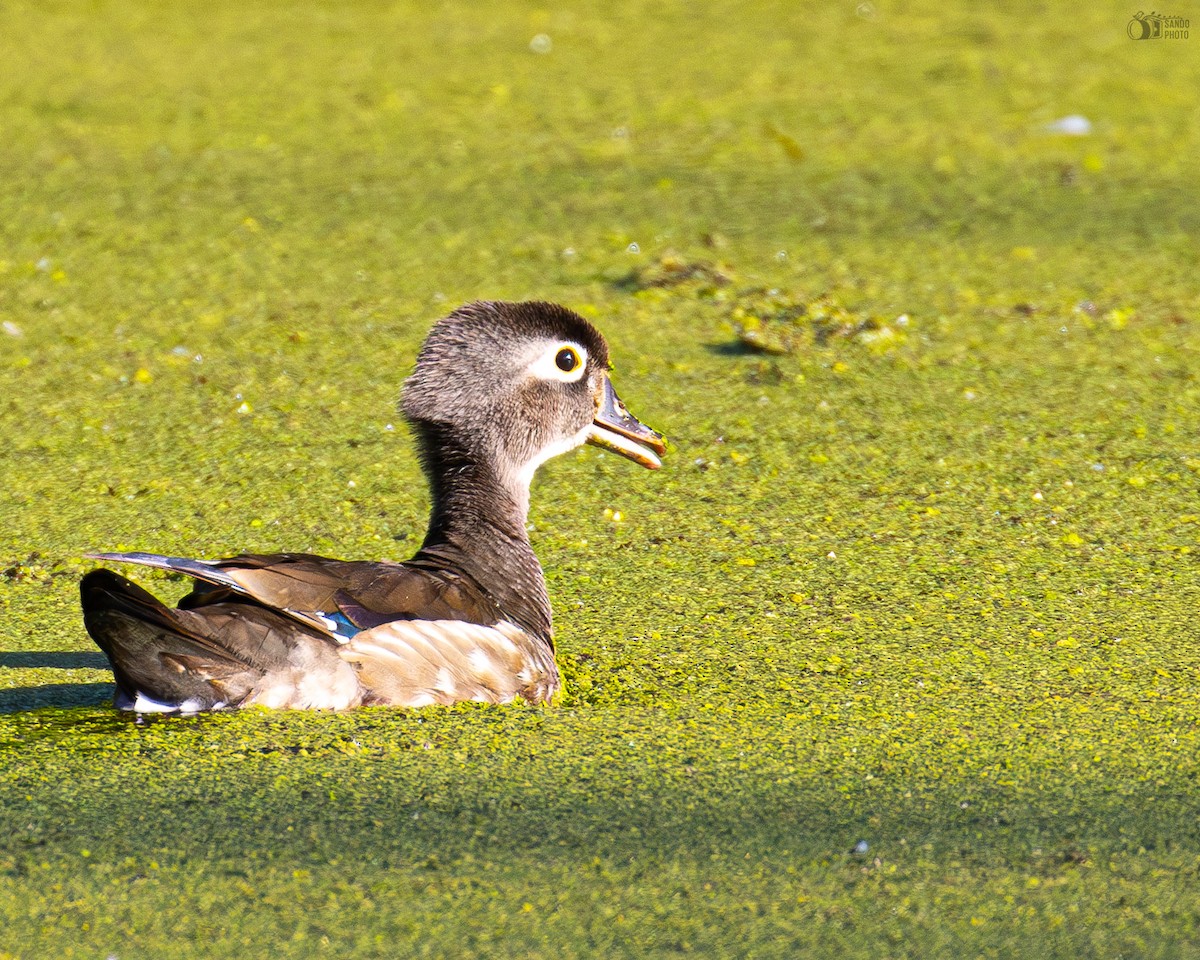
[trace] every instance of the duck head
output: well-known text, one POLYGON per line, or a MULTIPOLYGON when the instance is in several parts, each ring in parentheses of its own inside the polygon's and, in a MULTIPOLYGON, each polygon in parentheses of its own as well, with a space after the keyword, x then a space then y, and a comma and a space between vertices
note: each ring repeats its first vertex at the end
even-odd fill
POLYGON ((609 350, 603 337, 588 321, 564 307, 544 302, 475 302, 457 310, 434 325, 418 356, 416 370, 404 386, 402 410, 419 437, 427 466, 437 474, 458 468, 485 468, 510 490, 526 493, 535 470, 549 459, 587 442, 602 446, 650 469, 658 469, 665 446, 662 436, 633 417, 622 404, 609 379, 609 350))

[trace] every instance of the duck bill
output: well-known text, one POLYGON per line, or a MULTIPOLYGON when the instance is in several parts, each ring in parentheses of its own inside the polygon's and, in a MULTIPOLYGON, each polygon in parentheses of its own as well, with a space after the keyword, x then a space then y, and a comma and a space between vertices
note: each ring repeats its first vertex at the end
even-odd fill
POLYGON ((609 379, 605 377, 602 394, 596 416, 587 436, 587 442, 608 449, 650 469, 657 469, 662 465, 659 457, 665 453, 665 443, 662 435, 641 423, 629 413, 615 391, 609 379))

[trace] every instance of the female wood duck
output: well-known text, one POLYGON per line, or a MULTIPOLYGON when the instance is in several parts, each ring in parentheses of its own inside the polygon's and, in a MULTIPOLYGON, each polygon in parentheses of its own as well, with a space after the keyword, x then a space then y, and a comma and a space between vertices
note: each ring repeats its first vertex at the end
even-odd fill
POLYGON ((547 303, 477 302, 459 309, 433 326, 403 392, 402 411, 413 428, 432 493, 432 516, 423 545, 410 561, 345 561, 304 554, 246 555, 209 562, 141 553, 97 553, 93 559, 139 564, 190 575, 195 588, 173 610, 133 583, 105 569, 91 571, 81 582, 85 627, 113 665, 119 708, 143 712, 193 712, 252 706, 341 709, 367 704, 418 706, 467 702, 549 701, 559 689, 547 588, 526 532, 530 482, 540 464, 585 442, 598 444, 654 470, 665 448, 662 436, 629 415, 610 384, 607 342, 588 321, 561 306, 547 303))

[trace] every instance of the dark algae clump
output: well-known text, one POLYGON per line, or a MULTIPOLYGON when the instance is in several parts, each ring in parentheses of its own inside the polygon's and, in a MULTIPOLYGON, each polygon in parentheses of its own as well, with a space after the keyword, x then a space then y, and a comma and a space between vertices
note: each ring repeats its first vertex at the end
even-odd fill
POLYGON ((834 297, 826 295, 807 301, 783 294, 777 290, 757 290, 739 295, 729 311, 739 342, 751 351, 775 355, 795 353, 807 347, 824 347, 840 341, 859 342, 878 352, 885 352, 897 347, 906 340, 911 321, 907 314, 902 314, 891 323, 849 310, 834 297))
MULTIPOLYGON (((471 5, 218 3, 165 6, 15 4, 0 36, 0 166, 0 854, 0 957, 710 957, 1193 957, 1200 819, 1200 608, 1198 199, 1200 136, 1193 108, 1196 39, 1130 40, 1131 7, 990 7, 978 4, 471 5), (432 320, 475 297, 561 301, 605 331, 628 406, 672 438, 670 457, 654 476, 593 448, 559 458, 534 481, 530 538, 545 570, 565 691, 559 706, 218 715, 136 722, 111 710, 112 678, 81 626, 76 593, 88 550, 139 550, 204 557, 282 550, 401 560, 417 549, 429 508, 414 450, 394 403, 432 320)), ((147 571, 138 580, 173 603, 189 585, 147 571)))

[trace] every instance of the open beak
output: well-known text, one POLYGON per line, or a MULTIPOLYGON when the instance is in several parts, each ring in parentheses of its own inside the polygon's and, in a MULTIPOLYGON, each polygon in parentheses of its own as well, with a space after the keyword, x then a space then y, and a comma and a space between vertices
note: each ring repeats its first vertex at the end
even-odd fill
POLYGON ((665 453, 665 443, 662 435, 641 423, 628 412, 606 375, 604 379, 603 391, 595 418, 587 436, 587 442, 610 450, 628 458, 650 469, 657 469, 662 465, 659 457, 665 453))

